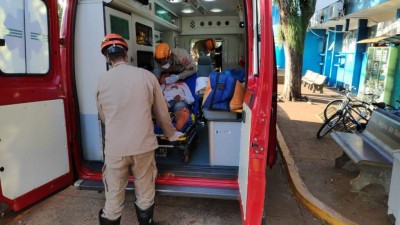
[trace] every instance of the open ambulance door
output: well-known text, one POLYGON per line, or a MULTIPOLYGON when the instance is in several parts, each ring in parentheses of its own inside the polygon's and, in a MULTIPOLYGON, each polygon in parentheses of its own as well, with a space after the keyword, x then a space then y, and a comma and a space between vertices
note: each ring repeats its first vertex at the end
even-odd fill
POLYGON ((242 131, 239 168, 239 177, 238 177, 243 224, 248 225, 258 225, 264 223, 263 219, 267 181, 266 178, 266 168, 275 162, 276 153, 275 142, 276 138, 275 127, 275 120, 276 110, 273 106, 276 102, 276 71, 274 57, 274 49, 271 16, 271 0, 255 0, 251 1, 245 1, 246 19, 247 24, 246 29, 247 47, 247 86, 244 103, 242 131))
POLYGON ((73 175, 71 168, 69 136, 70 132, 68 132, 70 121, 66 119, 67 111, 65 80, 61 73, 59 38, 58 11, 57 1, 51 0, 1 0, 0 5, 0 160, 0 201, 7 203, 10 209, 17 211, 72 183, 73 175))

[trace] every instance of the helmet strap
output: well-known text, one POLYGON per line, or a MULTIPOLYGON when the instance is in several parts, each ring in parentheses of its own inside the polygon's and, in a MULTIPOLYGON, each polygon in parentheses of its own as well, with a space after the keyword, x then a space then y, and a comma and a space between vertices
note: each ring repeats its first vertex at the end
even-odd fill
POLYGON ((111 62, 107 53, 105 57, 106 57, 106 63, 109 65, 111 65, 111 62))

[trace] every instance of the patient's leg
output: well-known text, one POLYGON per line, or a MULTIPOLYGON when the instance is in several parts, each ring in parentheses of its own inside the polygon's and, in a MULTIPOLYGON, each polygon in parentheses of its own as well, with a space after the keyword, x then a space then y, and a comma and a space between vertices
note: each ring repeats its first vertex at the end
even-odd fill
POLYGON ((184 126, 186 122, 189 119, 190 115, 190 111, 186 108, 184 108, 180 110, 175 112, 176 128, 177 130, 181 130, 184 126))

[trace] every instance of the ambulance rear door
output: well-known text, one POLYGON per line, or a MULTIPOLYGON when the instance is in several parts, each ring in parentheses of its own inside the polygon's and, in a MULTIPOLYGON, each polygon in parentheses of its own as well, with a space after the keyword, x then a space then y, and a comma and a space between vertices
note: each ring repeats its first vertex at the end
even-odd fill
POLYGON ((239 173, 238 181, 239 185, 243 224, 248 225, 252 225, 266 223, 263 220, 267 182, 266 175, 266 170, 267 166, 271 166, 275 160, 275 108, 273 107, 276 97, 276 83, 274 77, 276 73, 274 57, 274 48, 271 17, 271 1, 267 0, 247 0, 245 5, 246 19, 245 29, 247 29, 246 34, 247 44, 246 48, 247 52, 246 58, 247 62, 247 86, 244 103, 243 112, 243 120, 240 152, 239 173))
POLYGON ((0 201, 8 204, 11 209, 17 211, 72 183, 73 177, 71 166, 68 132, 69 126, 66 119, 67 111, 65 81, 61 74, 58 15, 57 0, 1 0, 0 5, 0 201))

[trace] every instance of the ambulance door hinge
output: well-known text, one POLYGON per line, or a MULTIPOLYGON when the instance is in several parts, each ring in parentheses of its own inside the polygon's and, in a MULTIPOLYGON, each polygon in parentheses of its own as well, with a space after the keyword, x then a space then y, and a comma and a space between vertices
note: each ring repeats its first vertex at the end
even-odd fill
POLYGON ((60 38, 59 41, 59 43, 61 46, 65 46, 65 38, 60 38))

